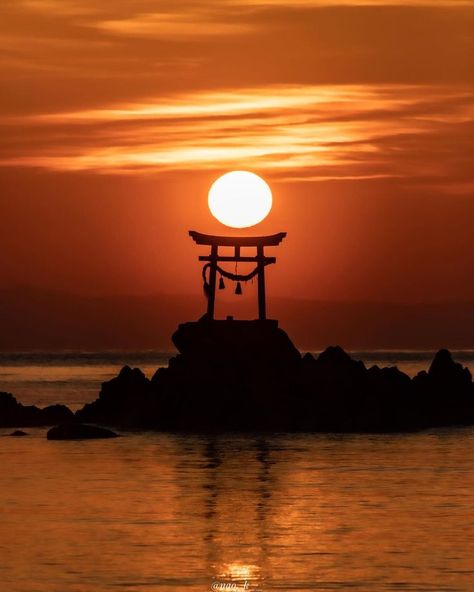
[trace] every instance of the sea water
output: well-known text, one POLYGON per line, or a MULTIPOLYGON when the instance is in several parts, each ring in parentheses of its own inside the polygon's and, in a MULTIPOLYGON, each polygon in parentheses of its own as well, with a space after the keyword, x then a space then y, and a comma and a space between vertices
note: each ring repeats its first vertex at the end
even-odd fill
POLYGON ((28 429, 29 436, 21 438, 0 437, 0 589, 11 592, 201 592, 209 590, 324 591, 386 592, 391 591, 445 592, 474 590, 474 430, 465 428, 404 435, 247 435, 203 436, 129 432, 119 439, 67 442, 45 440, 45 429, 28 429))
MULTIPOLYGON (((207 436, 128 432, 118 439, 87 441, 47 441, 45 428, 27 428, 28 436, 20 438, 7 437, 11 429, 0 429, 0 590, 11 592, 164 592, 221 590, 386 592, 391 591, 440 592, 474 590, 474 428, 435 430, 412 434, 372 435, 298 434, 207 436)), ((149 377, 167 359, 165 355, 148 352, 144 354, 27 354, 3 356, 0 390, 10 390, 26 403, 64 402, 74 407, 95 398, 100 382, 113 377, 124 363, 143 368, 149 377)), ((370 363, 397 365, 411 374, 428 366, 431 355, 378 353, 359 355, 370 363)), ((472 365, 470 352, 456 358, 472 365)))

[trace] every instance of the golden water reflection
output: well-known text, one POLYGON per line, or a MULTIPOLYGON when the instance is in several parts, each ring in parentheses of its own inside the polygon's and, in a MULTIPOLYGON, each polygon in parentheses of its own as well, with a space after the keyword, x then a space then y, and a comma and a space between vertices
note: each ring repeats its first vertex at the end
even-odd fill
POLYGON ((474 430, 402 436, 218 436, 212 437, 139 434, 104 442, 47 442, 43 430, 31 430, 30 438, 1 438, 0 454, 1 469, 0 578, 6 590, 57 592, 65 590, 76 592, 214 590, 221 584, 235 590, 434 590, 471 590, 474 577, 474 520, 472 516, 474 480, 470 465, 474 446, 474 430))

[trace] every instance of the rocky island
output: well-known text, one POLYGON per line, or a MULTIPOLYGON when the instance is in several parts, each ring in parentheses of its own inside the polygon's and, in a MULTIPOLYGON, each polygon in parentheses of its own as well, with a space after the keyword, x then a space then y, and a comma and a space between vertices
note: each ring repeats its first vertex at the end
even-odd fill
POLYGON ((150 380, 137 368, 124 367, 116 377, 103 384, 98 398, 73 414, 66 406, 58 405, 42 409, 20 405, 10 394, 0 393, 0 425, 16 427, 74 422, 115 426, 123 428, 203 432, 226 431, 388 432, 417 430, 434 427, 474 424, 474 388, 470 371, 454 361, 448 350, 439 350, 428 369, 411 378, 395 367, 366 367, 363 362, 354 360, 339 346, 329 347, 318 356, 300 353, 276 321, 203 320, 181 324, 172 339, 179 353, 169 360, 168 367, 160 368, 150 380))

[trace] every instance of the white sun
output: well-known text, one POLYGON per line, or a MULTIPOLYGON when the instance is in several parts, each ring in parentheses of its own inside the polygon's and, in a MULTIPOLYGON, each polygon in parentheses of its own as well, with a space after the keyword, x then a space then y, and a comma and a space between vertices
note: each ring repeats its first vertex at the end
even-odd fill
POLYGON ((272 194, 269 186, 262 178, 253 173, 245 171, 232 171, 218 178, 212 185, 209 192, 208 201, 210 210, 216 219, 225 225, 236 228, 243 228, 252 226, 262 221, 270 212, 272 205, 272 194))

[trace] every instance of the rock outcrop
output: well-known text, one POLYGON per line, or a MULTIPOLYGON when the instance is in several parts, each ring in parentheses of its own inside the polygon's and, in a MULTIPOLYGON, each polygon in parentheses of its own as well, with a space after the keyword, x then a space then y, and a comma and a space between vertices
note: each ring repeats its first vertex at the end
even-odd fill
POLYGON ((439 350, 428 371, 421 372, 412 379, 396 368, 366 367, 363 362, 354 360, 341 347, 329 347, 317 357, 307 354, 302 356, 276 321, 203 321, 181 324, 172 338, 179 353, 170 360, 166 368, 160 368, 150 380, 138 369, 125 366, 115 378, 103 384, 98 399, 86 405, 74 414, 64 405, 54 405, 41 409, 35 406, 23 406, 9 393, 0 393, 0 427, 11 427, 61 425, 49 432, 48 437, 65 439, 99 437, 114 437, 98 428, 81 424, 98 424, 128 428, 183 431, 286 431, 383 432, 416 430, 433 427, 474 424, 474 390, 471 373, 453 360, 449 350, 439 350))
POLYGON ((124 366, 118 376, 103 384, 99 397, 96 401, 85 405, 82 409, 75 413, 78 421, 112 425, 117 425, 129 427, 144 426, 153 421, 150 415, 157 402, 157 396, 152 387, 150 380, 148 380, 140 369, 124 366))
POLYGON ((54 425, 58 423, 67 423, 75 420, 74 413, 67 407, 63 405, 54 405, 43 408, 39 408, 35 406, 27 406, 20 404, 11 393, 0 392, 0 427, 22 427, 45 426, 54 425))
POLYGON ((418 373, 413 380, 413 386, 417 394, 418 413, 429 425, 440 426, 454 424, 468 424, 473 423, 473 386, 471 374, 469 370, 453 360, 450 351, 443 349, 436 354, 428 371, 418 373))
POLYGON ((302 356, 275 321, 202 321, 180 325, 173 338, 179 353, 169 361, 168 367, 159 369, 150 381, 139 369, 124 367, 116 378, 104 383, 98 399, 77 412, 78 421, 147 429, 197 431, 223 431, 236 430, 378 432, 415 430, 431 427, 474 423, 474 391, 470 371, 453 361, 447 349, 438 352, 428 372, 422 372, 412 379, 396 368, 365 367, 362 361, 354 361, 341 347, 329 347, 316 358, 309 354, 302 356))
POLYGON ((51 428, 47 433, 47 440, 78 440, 101 439, 115 438, 119 435, 108 429, 96 426, 74 423, 68 423, 51 428))

